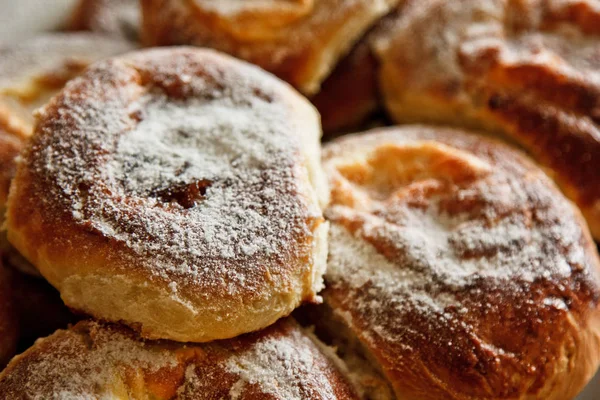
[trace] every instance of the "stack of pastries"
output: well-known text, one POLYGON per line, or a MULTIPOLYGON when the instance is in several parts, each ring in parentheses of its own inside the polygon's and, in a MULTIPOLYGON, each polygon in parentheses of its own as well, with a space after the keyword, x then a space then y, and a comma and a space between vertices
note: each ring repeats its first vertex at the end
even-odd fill
POLYGON ((0 210, 2 214, 0 290, 0 399, 236 399, 491 400, 575 399, 600 366, 600 261, 594 239, 600 239, 600 4, 593 0, 145 0, 137 1, 81 0, 60 31, 0 48, 0 210))

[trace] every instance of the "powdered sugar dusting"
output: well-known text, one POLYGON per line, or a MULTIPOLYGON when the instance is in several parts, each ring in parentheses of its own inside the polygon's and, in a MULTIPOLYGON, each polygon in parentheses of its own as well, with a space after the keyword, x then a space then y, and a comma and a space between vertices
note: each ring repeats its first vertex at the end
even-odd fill
MULTIPOLYGON (((326 280, 337 300, 347 302, 340 311, 349 310, 348 323, 364 324, 382 340, 409 349, 426 329, 429 341, 456 336, 444 326, 456 325, 468 329, 461 316, 498 306, 483 302, 481 288, 510 297, 530 287, 572 279, 590 279, 589 261, 581 245, 583 231, 569 203, 558 194, 541 171, 532 168, 523 171, 524 161, 497 144, 480 139, 478 143, 464 133, 419 127, 409 127, 348 138, 331 144, 325 153, 324 162, 337 201, 326 212, 331 222, 329 259, 326 280), (408 148, 422 140, 432 139, 433 135, 448 146, 444 151, 451 152, 453 147, 471 151, 484 163, 495 162, 495 167, 483 175, 461 181, 448 181, 446 176, 415 176, 415 180, 395 187, 380 188, 381 193, 372 196, 374 182, 363 181, 371 169, 378 171, 378 182, 393 182, 399 179, 383 175, 393 169, 379 166, 395 162, 410 171, 412 164, 421 162, 419 154, 396 160, 376 158, 378 145, 386 149, 393 145, 408 148), (360 203, 354 203, 351 198, 360 199, 360 203)), ((452 159, 457 153, 437 157, 452 159)), ((374 340, 368 331, 364 339, 374 340)), ((448 165, 456 172, 457 166, 448 165)))
POLYGON ((352 388, 339 371, 335 363, 323 351, 293 320, 287 319, 278 322, 262 331, 233 339, 201 344, 184 344, 165 341, 141 341, 133 332, 116 325, 110 325, 92 321, 84 321, 65 331, 60 331, 38 342, 20 358, 16 359, 0 376, 0 392, 8 398, 49 399, 63 400, 74 399, 152 398, 203 399, 230 399, 264 398, 285 400, 324 399, 357 399, 352 388))
MULTIPOLYGON (((140 72, 160 82, 142 87, 127 84, 118 95, 98 103, 91 94, 83 105, 74 93, 64 98, 61 119, 70 122, 64 131, 53 126, 52 133, 42 138, 35 159, 39 173, 53 177, 57 200, 64 202, 77 222, 125 245, 137 255, 135 264, 142 265, 153 275, 171 280, 184 275, 184 284, 223 289, 223 293, 233 294, 242 289, 254 292, 268 274, 278 269, 295 268, 295 261, 311 251, 313 222, 322 218, 310 187, 301 150, 302 135, 311 134, 299 131, 299 122, 294 115, 294 107, 307 107, 287 87, 253 67, 219 68, 207 62, 202 66, 205 76, 193 75, 177 59, 163 62, 168 65, 140 72), (183 93, 184 98, 167 95, 174 85, 183 93)), ((105 81, 106 69, 129 74, 133 70, 108 63, 89 72, 85 78, 94 88, 109 87, 105 81)))
POLYGON ((20 376, 14 378, 26 381, 18 394, 34 400, 51 399, 65 400, 72 399, 90 399, 105 395, 113 390, 118 390, 120 377, 115 372, 120 368, 142 369, 147 373, 153 373, 163 368, 172 368, 178 364, 175 354, 165 349, 147 347, 145 343, 134 339, 118 330, 107 329, 95 323, 89 323, 89 331, 75 333, 59 331, 59 339, 50 338, 40 342, 35 346, 43 346, 44 352, 21 365, 20 376))
POLYGON ((318 389, 318 394, 302 383, 304 377, 311 376, 313 369, 317 368, 316 362, 312 353, 298 347, 297 340, 310 341, 306 337, 302 337, 296 332, 288 337, 267 338, 243 353, 232 357, 227 361, 226 370, 239 376, 239 380, 231 387, 230 394, 232 400, 239 400, 249 384, 258 385, 263 392, 270 394, 278 399, 300 400, 310 398, 336 399, 334 390, 324 374, 315 377, 318 381, 313 383, 318 389))
MULTIPOLYGON (((125 195, 146 197, 158 219, 171 211, 158 208, 162 200, 160 193, 201 181, 209 184, 201 199, 195 200, 193 210, 181 216, 188 222, 200 226, 197 231, 177 232, 182 244, 189 243, 189 249, 201 247, 193 243, 202 243, 205 248, 198 255, 232 259, 254 256, 258 251, 270 256, 284 250, 276 227, 271 227, 270 214, 274 213, 279 189, 275 186, 253 192, 249 188, 263 185, 265 170, 276 161, 284 168, 290 161, 285 159, 286 149, 294 146, 289 138, 278 137, 276 132, 280 127, 274 126, 264 131, 265 114, 259 107, 235 108, 233 104, 207 104, 199 100, 176 105, 161 96, 140 100, 145 119, 120 139, 113 159, 107 164, 104 174, 125 195), (269 207, 261 213, 261 203, 269 207)), ((129 240, 128 233, 100 218, 98 227, 105 232, 113 232, 115 237, 142 251, 147 249, 148 244, 129 240)), ((290 171, 273 171, 268 178, 281 184, 294 185, 290 171)), ((289 207, 278 211, 292 214, 301 212, 299 206, 292 203, 289 207)), ((146 224, 159 235, 161 228, 146 224)))
POLYGON ((493 134, 500 134, 523 148, 549 171, 564 193, 580 207, 594 235, 600 237, 600 181, 597 167, 600 163, 600 132, 598 122, 598 100, 600 96, 600 49, 596 22, 600 17, 598 2, 594 0, 499 1, 495 0, 469 1, 430 0, 426 1, 408 1, 391 25, 391 29, 378 38, 379 55, 382 62, 380 82, 390 82, 381 88, 387 108, 395 122, 428 121, 437 124, 479 128, 493 134))

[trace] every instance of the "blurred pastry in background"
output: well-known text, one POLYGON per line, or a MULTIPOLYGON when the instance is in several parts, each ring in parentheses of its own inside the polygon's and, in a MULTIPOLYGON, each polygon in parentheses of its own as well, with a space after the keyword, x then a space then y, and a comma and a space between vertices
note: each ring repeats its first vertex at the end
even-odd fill
POLYGON ((79 0, 79 4, 75 8, 66 25, 64 30, 71 31, 89 31, 106 34, 120 36, 129 40, 136 41, 139 39, 139 32, 141 23, 140 0, 79 0))
POLYGON ((216 1, 206 0, 187 1, 183 0, 142 0, 142 43, 148 46, 189 44, 217 49, 253 63, 273 73, 294 86, 306 95, 312 95, 319 91, 321 83, 330 73, 338 62, 379 18, 388 13, 399 0, 299 0, 285 1, 269 0, 260 2, 229 0, 216 1))

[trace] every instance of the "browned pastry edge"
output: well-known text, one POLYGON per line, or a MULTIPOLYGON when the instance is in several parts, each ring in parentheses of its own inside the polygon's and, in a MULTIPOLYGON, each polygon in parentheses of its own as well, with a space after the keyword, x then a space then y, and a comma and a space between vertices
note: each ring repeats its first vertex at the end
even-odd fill
POLYGON ((90 63, 99 58, 134 49, 133 45, 126 41, 88 33, 74 33, 68 34, 56 33, 41 35, 22 42, 0 46, 0 203, 0 224, 4 218, 4 211, 11 179, 16 169, 15 162, 16 157, 33 131, 33 118, 30 112, 35 108, 42 105, 62 88, 68 81, 82 72, 90 63), (89 49, 95 45, 95 51, 89 49))
POLYGON ((21 150, 23 143, 23 139, 19 138, 7 133, 0 126, 0 225, 4 219, 5 207, 8 196, 11 181, 16 171, 15 160, 21 150))

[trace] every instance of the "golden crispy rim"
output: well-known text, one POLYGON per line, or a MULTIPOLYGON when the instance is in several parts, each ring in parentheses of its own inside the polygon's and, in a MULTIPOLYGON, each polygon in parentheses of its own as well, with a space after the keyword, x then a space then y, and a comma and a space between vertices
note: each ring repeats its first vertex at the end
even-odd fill
POLYGON ((91 63, 102 58, 132 50, 135 46, 125 41, 89 33, 69 34, 44 34, 9 46, 0 46, 0 211, 2 215, 0 222, 4 220, 4 210, 10 184, 16 170, 15 159, 33 130, 33 118, 31 114, 34 109, 41 106, 60 90, 67 82, 78 74, 91 63))

